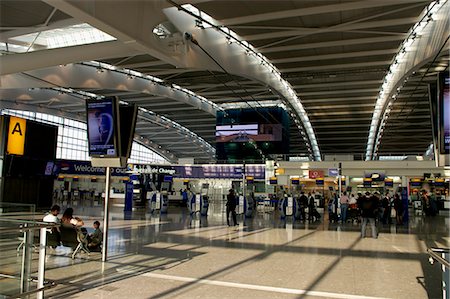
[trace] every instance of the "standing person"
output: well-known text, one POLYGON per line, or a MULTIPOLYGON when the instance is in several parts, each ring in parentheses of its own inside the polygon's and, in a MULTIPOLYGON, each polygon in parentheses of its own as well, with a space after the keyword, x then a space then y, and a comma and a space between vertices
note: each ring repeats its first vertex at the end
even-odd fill
POLYGON ((310 191, 308 194, 308 221, 313 221, 315 208, 314 196, 313 196, 310 191))
POLYGON ((342 224, 346 223, 347 213, 348 208, 349 204, 349 197, 347 196, 347 192, 344 191, 340 198, 341 212, 341 216, 342 224))
POLYGON ((372 237, 376 239, 378 234, 376 228, 375 221, 377 216, 378 202, 379 201, 376 195, 376 191, 375 194, 371 196, 369 192, 366 192, 366 196, 362 199, 361 204, 362 211, 361 212, 362 219, 361 238, 365 238, 365 232, 367 223, 369 222, 371 226, 372 233, 372 237))
POLYGON ((301 219, 302 221, 306 221, 306 214, 305 210, 308 204, 308 197, 306 196, 304 191, 301 191, 301 195, 299 199, 300 211, 301 215, 301 219))
POLYGON ((397 225, 402 225, 403 223, 403 213, 404 213, 403 209, 403 205, 401 197, 396 193, 394 196, 394 208, 396 212, 396 221, 397 225))
POLYGON ((382 200, 382 206, 383 210, 382 215, 382 223, 385 224, 390 224, 391 222, 391 199, 388 190, 382 200))
POLYGON ((231 189, 230 188, 229 193, 227 196, 226 209, 227 222, 228 226, 230 226, 229 215, 231 211, 234 226, 237 226, 236 211, 235 212, 236 206, 236 198, 235 193, 233 189, 231 189))

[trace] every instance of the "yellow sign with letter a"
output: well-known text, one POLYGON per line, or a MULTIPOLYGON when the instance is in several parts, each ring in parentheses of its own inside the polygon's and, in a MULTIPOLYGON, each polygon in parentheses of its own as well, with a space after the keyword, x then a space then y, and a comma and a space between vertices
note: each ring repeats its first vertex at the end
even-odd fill
POLYGON ((24 153, 25 136, 26 130, 26 120, 21 118, 11 116, 9 122, 8 136, 7 149, 7 154, 23 155, 24 153))

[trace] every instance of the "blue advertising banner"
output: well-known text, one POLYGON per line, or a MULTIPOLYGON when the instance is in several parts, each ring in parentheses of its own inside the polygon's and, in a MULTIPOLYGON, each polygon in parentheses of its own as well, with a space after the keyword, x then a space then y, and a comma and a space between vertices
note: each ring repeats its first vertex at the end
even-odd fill
POLYGON ((339 170, 336 168, 332 168, 328 169, 328 176, 333 177, 337 177, 339 174, 339 170))
MULTIPOLYGON (((177 166, 155 165, 128 164, 127 168, 111 168, 111 176, 128 176, 132 174, 163 174, 172 176, 176 178, 209 178, 218 179, 222 178, 227 179, 242 179, 242 168, 230 165, 214 165, 192 166, 177 166)), ((89 161, 74 161, 62 160, 55 163, 57 169, 56 174, 90 175, 95 175, 100 176, 105 175, 105 167, 93 167, 89 161)), ((254 177, 254 179, 265 179, 265 165, 250 165, 246 167, 246 175, 254 177)))

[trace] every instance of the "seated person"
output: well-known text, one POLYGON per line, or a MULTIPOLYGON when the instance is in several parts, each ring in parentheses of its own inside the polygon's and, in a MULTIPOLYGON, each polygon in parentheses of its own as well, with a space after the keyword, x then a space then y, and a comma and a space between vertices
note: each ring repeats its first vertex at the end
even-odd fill
MULTIPOLYGON (((51 223, 60 224, 60 219, 57 217, 60 211, 60 207, 58 205, 54 205, 53 207, 52 205, 50 212, 45 215, 43 219, 43 222, 47 222, 51 223)), ((55 239, 57 244, 61 243, 60 242, 60 231, 58 227, 53 227, 55 228, 51 228, 47 229, 47 232, 55 235, 55 239)), ((51 247, 56 248, 56 244, 51 247)))
POLYGON ((78 227, 80 227, 84 225, 84 223, 81 218, 77 217, 73 217, 73 212, 74 212, 72 208, 67 208, 64 213, 61 219, 61 223, 67 225, 71 224, 72 225, 78 227))
POLYGON ((84 221, 81 218, 77 217, 73 217, 73 212, 74 212, 72 208, 67 208, 63 214, 63 215, 61 219, 61 224, 65 226, 71 226, 75 228, 76 228, 79 237, 82 242, 86 245, 87 245, 87 232, 86 228, 82 227, 84 225, 84 221))
POLYGON ((100 250, 100 247, 102 242, 103 234, 101 230, 100 229, 100 223, 99 221, 95 221, 93 224, 94 231, 93 233, 88 235, 87 237, 88 243, 88 247, 89 249, 94 251, 96 250, 100 250))

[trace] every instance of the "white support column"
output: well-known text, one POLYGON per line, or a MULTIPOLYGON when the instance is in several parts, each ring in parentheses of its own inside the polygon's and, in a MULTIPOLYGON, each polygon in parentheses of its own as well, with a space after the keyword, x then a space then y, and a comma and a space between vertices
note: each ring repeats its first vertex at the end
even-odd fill
MULTIPOLYGON (((38 266, 38 277, 37 288, 40 289, 44 287, 45 269, 46 244, 46 239, 47 229, 45 228, 41 228, 40 231, 39 255, 38 266)), ((37 299, 43 299, 44 297, 44 291, 42 290, 37 293, 37 299)))

